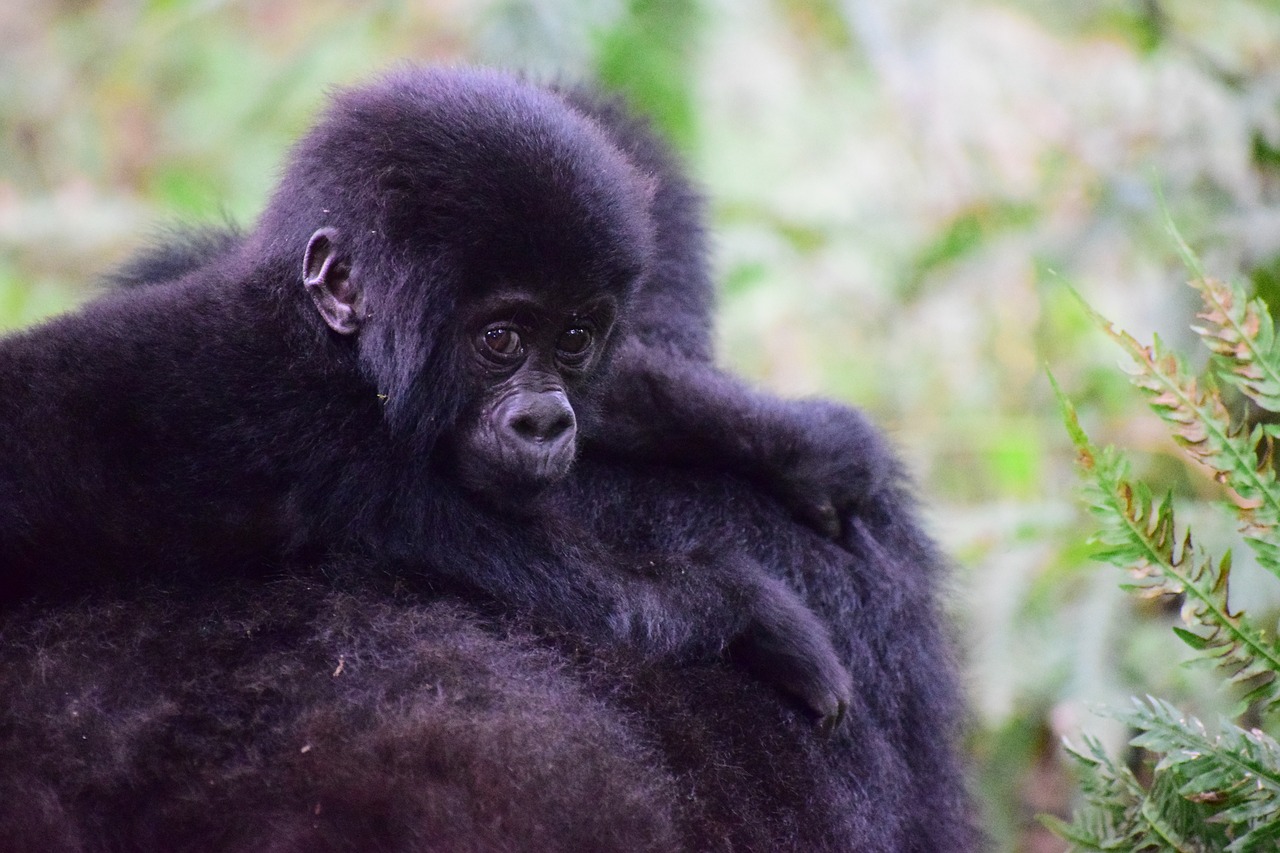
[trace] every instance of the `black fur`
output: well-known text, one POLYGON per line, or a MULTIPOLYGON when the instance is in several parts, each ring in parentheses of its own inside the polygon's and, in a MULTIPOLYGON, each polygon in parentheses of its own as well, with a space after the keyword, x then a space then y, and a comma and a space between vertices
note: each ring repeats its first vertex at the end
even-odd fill
MULTIPOLYGON (((717 372, 709 363, 710 302, 696 201, 659 144, 615 105, 570 91, 576 113, 505 77, 411 71, 372 93, 349 95, 330 115, 369 123, 404 116, 349 109, 353 102, 427 79, 477 84, 554 124, 590 115, 606 144, 651 189, 653 254, 632 300, 608 379, 574 405, 588 417, 584 455, 570 477, 542 494, 532 517, 487 510, 453 485, 437 439, 469 409, 446 348, 463 293, 439 285, 412 293, 412 274, 516 263, 521 258, 424 258, 433 237, 396 234, 440 212, 389 217, 394 244, 373 279, 399 288, 394 305, 435 324, 374 334, 347 353, 307 309, 288 248, 313 232, 298 208, 333 212, 297 189, 298 165, 255 234, 202 237, 138 262, 119 279, 149 286, 116 297, 0 349, 0 385, 20 397, 0 414, 18 429, 17 464, 0 460, 0 512, 39 547, 11 553, 12 533, 0 533, 1 553, 27 556, 26 588, 79 590, 93 571, 128 577, 185 568, 192 585, 115 604, 26 609, 5 619, 3 641, 23 662, 0 675, 0 688, 13 698, 0 718, 0 766, 9 767, 0 820, 29 845, 59 849, 759 849, 972 850, 976 843, 952 746, 959 706, 934 601, 938 559, 916 525, 891 456, 857 413, 824 403, 774 401, 717 372), (842 661, 858 684, 846 726, 826 741, 799 709, 709 656, 726 644, 758 673, 823 710, 814 686, 840 685, 842 661), (210 570, 307 568, 323 551, 371 554, 329 569, 339 579, 290 581, 265 593, 251 582, 208 581, 210 570), (843 549, 794 524, 742 478, 764 485, 815 527, 840 534, 843 549), (84 451, 61 466, 35 456, 50 449, 46 431, 84 451), (376 392, 415 401, 383 419, 376 392), (808 607, 835 631, 835 655, 808 607), (53 395, 21 394, 24 381, 53 395)), ((426 196, 400 161, 371 178, 390 198, 426 196)), ((367 176, 339 178, 354 219, 367 176)), ((400 158, 417 149, 389 131, 400 158)), ((296 159, 326 147, 312 140, 296 159)))
POLYGON ((953 747, 961 708, 933 602, 937 557, 891 498, 850 523, 849 552, 799 526, 741 481, 656 469, 646 476, 588 462, 577 483, 594 495, 612 489, 612 500, 592 507, 592 520, 638 554, 653 546, 742 547, 775 566, 837 630, 837 644, 858 683, 845 727, 824 738, 797 709, 739 670, 703 661, 679 666, 644 658, 625 646, 589 649, 458 603, 413 595, 411 582, 385 575, 376 563, 331 568, 328 582, 281 582, 266 588, 224 584, 199 596, 165 596, 8 616, 0 635, 12 663, 0 672, 0 766, 5 767, 0 816, 17 850, 231 849, 236 850, 738 850, 967 851, 979 848, 953 747))

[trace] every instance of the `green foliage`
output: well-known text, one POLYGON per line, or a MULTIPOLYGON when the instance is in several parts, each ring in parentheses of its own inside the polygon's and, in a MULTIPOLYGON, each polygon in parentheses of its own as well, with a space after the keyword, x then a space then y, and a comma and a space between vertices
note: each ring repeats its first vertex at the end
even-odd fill
MULTIPOLYGON (((1258 728, 1247 730, 1224 719, 1213 736, 1200 721, 1153 697, 1128 711, 1110 713, 1137 733, 1130 745, 1155 757, 1135 771, 1109 757, 1099 741, 1086 737, 1082 749, 1067 748, 1082 774, 1081 806, 1069 824, 1050 817, 1041 818, 1049 828, 1081 850, 1260 852, 1280 848, 1280 744, 1258 728)), ((1146 347, 1085 305, 1092 320, 1134 360, 1129 377, 1190 459, 1202 467, 1225 489, 1224 498, 1260 565, 1280 579, 1280 490, 1273 464, 1274 423, 1251 423, 1248 416, 1233 420, 1223 389, 1234 388, 1262 412, 1280 412, 1280 362, 1271 315, 1263 300, 1249 298, 1240 285, 1210 279, 1175 233, 1203 304, 1194 330, 1213 355, 1204 376, 1195 374, 1156 338, 1146 347)), ((1051 376, 1083 476, 1085 500, 1098 524, 1095 558, 1127 569, 1132 580, 1125 586, 1142 596, 1180 600, 1183 625, 1173 630, 1201 658, 1215 664, 1239 699, 1239 713, 1268 716, 1280 705, 1280 643, 1230 600, 1231 552, 1214 556, 1194 541, 1191 531, 1176 525, 1172 494, 1157 499, 1147 484, 1133 480, 1126 454, 1112 447, 1097 448, 1087 436, 1073 407, 1051 376)))
POLYGON ((691 147, 696 133, 696 123, 687 80, 700 22, 700 11, 697 3, 690 0, 633 0, 628 5, 628 13, 601 42, 597 63, 597 72, 602 83, 612 90, 626 93, 635 105, 658 122, 663 130, 683 148, 691 147))
POLYGON ((1280 744, 1260 730, 1246 730, 1223 720, 1220 734, 1212 736, 1198 719, 1184 715, 1168 703, 1149 697, 1146 702, 1136 701, 1132 710, 1115 715, 1139 732, 1132 744, 1162 755, 1151 771, 1151 782, 1145 786, 1127 767, 1116 765, 1096 739, 1085 737, 1083 750, 1067 749, 1083 772, 1082 795, 1085 804, 1071 825, 1050 817, 1042 818, 1051 829, 1080 849, 1137 851, 1160 850, 1242 853, 1273 850, 1280 841, 1280 744))
POLYGON ((1068 747, 1068 752, 1083 771, 1082 794, 1085 804, 1071 825, 1050 817, 1042 818, 1048 827, 1080 849, 1108 851, 1179 851, 1183 853, 1211 853, 1225 849, 1229 842, 1220 826, 1211 823, 1208 807, 1194 799, 1180 796, 1176 774, 1157 771, 1148 787, 1144 786, 1131 770, 1110 758, 1098 740, 1085 736, 1083 751, 1068 747))
POLYGON ((923 247, 910 264, 911 273, 904 286, 909 297, 918 291, 928 277, 942 267, 972 255, 1000 234, 1025 228, 1034 223, 1038 212, 1031 205, 1002 201, 997 201, 963 210, 942 228, 941 233, 923 247))

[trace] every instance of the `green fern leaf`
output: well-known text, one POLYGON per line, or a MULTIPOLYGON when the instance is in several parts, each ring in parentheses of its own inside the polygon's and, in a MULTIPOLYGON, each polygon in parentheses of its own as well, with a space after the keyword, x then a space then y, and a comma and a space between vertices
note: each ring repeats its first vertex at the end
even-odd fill
POLYGON ((1266 305, 1259 299, 1249 299, 1240 285, 1200 276, 1193 279, 1189 284, 1201 294, 1203 308, 1197 315, 1205 324, 1192 327, 1215 355, 1215 360, 1225 378, 1261 407, 1272 412, 1280 411, 1280 355, 1276 353, 1274 324, 1266 305))
POLYGON ((1179 635, 1202 657, 1214 662, 1228 673, 1228 681, 1245 686, 1249 696, 1269 707, 1280 703, 1280 646, 1230 608, 1228 598, 1231 565, 1229 553, 1216 562, 1194 543, 1189 531, 1178 541, 1171 497, 1156 502, 1145 484, 1130 482, 1126 459, 1113 448, 1097 449, 1082 428, 1074 408, 1050 374, 1084 478, 1084 496, 1099 526, 1093 540, 1101 547, 1094 556, 1130 571, 1130 588, 1145 596, 1184 595, 1182 617, 1186 625, 1179 635))
MULTIPOLYGON (((1157 756, 1145 787, 1124 763, 1111 760, 1096 739, 1085 737, 1082 749, 1066 748, 1080 769, 1082 802, 1069 823, 1046 817, 1042 822, 1077 850, 1174 851, 1180 853, 1275 853, 1280 850, 1280 743, 1259 729, 1246 730, 1224 720, 1214 735, 1198 720, 1150 696, 1116 716, 1138 732, 1130 743, 1157 756)), ((1201 658, 1215 663, 1243 696, 1242 705, 1268 710, 1280 705, 1280 645, 1229 604, 1231 554, 1215 559, 1177 527, 1171 493, 1157 499, 1146 485, 1132 482, 1126 458, 1112 447, 1097 449, 1084 431, 1071 404, 1050 376, 1077 454, 1086 502, 1098 524, 1095 556, 1129 570, 1128 588, 1143 596, 1182 596, 1182 625, 1173 630, 1201 658)), ((1134 359, 1130 377, 1190 457, 1228 489, 1244 535, 1263 566, 1280 578, 1280 489, 1271 459, 1280 427, 1233 425, 1212 374, 1198 378, 1156 338, 1147 348, 1085 305, 1086 312, 1134 359)), ((1170 224, 1204 303, 1197 332, 1212 351, 1215 374, 1269 411, 1280 411, 1280 361, 1273 322, 1264 302, 1248 299, 1241 287, 1207 279, 1193 254, 1170 224)))
POLYGON ((1081 769, 1082 804, 1073 814, 1070 823, 1042 816, 1042 823, 1074 845, 1073 849, 1108 851, 1170 851, 1174 853, 1214 853, 1225 848, 1226 839, 1222 829, 1205 824, 1206 808, 1179 796, 1175 786, 1159 777, 1150 790, 1145 790, 1129 769, 1114 762, 1096 739, 1085 735, 1082 750, 1066 744, 1067 753, 1081 769))
MULTIPOLYGON (((1246 432, 1243 427, 1233 427, 1229 415, 1211 379, 1202 382, 1188 372, 1179 356, 1166 350, 1157 337, 1149 348, 1116 327, 1081 300, 1081 304, 1097 325, 1129 354, 1135 364, 1130 373, 1131 381, 1147 394, 1150 406, 1173 430, 1174 437, 1192 459, 1207 468, 1213 477, 1229 489, 1240 523, 1241 531, 1263 566, 1280 578, 1280 552, 1273 543, 1280 524, 1280 488, 1270 461, 1274 427, 1258 427, 1246 432)), ((1270 330, 1270 319, 1263 325, 1270 330)))
POLYGON ((1223 848, 1230 853, 1250 853, 1267 849, 1270 841, 1276 838, 1277 816, 1280 812, 1280 744, 1260 730, 1247 731, 1223 720, 1220 735, 1211 736, 1201 721, 1156 698, 1148 697, 1145 703, 1135 699, 1133 710, 1115 716, 1139 731, 1132 744, 1163 754, 1154 771, 1158 777, 1164 773, 1177 782, 1176 792, 1183 800, 1209 808, 1213 824, 1227 828, 1230 843, 1223 848))
POLYGON ((1102 851, 1131 851, 1140 848, 1140 841, 1146 831, 1141 812, 1145 796, 1143 788, 1128 769, 1115 764, 1095 738, 1084 735, 1082 748, 1077 749, 1069 743, 1063 743, 1068 756, 1078 767, 1081 773, 1082 805, 1074 812, 1070 823, 1046 816, 1039 818, 1047 827, 1073 844, 1075 849, 1102 851))
POLYGON ((1068 823, 1052 815, 1044 814, 1038 816, 1039 822, 1056 835, 1071 844, 1073 850, 1099 851, 1099 853, 1107 853, 1131 849, 1127 843, 1109 840, 1105 832, 1094 826, 1086 824, 1084 815, 1078 812, 1075 817, 1076 823, 1068 823))
POLYGON ((1206 326, 1193 328, 1215 355, 1227 379, 1264 409, 1275 412, 1280 411, 1280 353, 1276 352, 1274 326, 1267 305, 1260 299, 1249 300, 1242 287, 1210 278, 1166 211, 1165 224, 1191 276, 1190 285, 1200 293, 1204 308, 1197 316, 1206 322, 1206 326))

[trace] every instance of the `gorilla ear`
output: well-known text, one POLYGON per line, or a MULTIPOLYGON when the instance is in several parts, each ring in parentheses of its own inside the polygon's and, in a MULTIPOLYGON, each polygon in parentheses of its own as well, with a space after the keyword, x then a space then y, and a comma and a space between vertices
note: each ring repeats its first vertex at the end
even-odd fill
POLYGON ((321 228, 310 237, 303 261, 303 282, 317 309, 329 327, 340 334, 347 335, 355 333, 364 319, 362 288, 351 278, 351 260, 338 250, 338 232, 332 228, 321 228))

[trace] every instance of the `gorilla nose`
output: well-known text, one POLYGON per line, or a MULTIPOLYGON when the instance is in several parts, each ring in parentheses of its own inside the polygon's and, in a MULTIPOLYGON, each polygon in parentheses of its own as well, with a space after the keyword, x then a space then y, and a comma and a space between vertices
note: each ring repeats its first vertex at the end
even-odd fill
POLYGON ((550 444, 572 435, 576 425, 574 413, 565 395, 559 391, 539 393, 515 408, 508 421, 510 431, 525 441, 542 444, 550 444))

